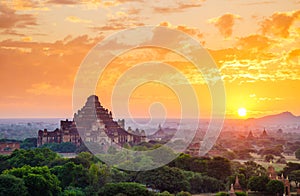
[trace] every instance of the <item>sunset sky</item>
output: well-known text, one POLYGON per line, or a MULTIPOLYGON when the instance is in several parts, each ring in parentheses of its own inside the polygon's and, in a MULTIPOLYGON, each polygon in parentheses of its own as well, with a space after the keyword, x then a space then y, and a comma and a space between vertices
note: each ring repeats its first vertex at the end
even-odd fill
MULTIPOLYGON (((223 79, 226 91, 226 117, 231 118, 239 118, 237 114, 238 109, 242 107, 247 109, 247 117, 257 117, 287 111, 300 116, 300 0, 294 0, 160 0, 105 0, 2 0, 0 4, 0 64, 1 68, 0 77, 0 118, 63 117, 72 117, 72 94, 75 77, 80 65, 90 50, 100 41, 116 32, 130 28, 149 25, 166 27, 184 32, 198 40, 214 59, 223 79)), ((202 79, 195 76, 193 67, 182 58, 162 49, 141 48, 130 51, 113 60, 100 81, 96 92, 103 106, 112 109, 110 94, 116 81, 128 67, 141 63, 156 60, 169 64, 180 70, 182 74, 188 78, 192 86, 196 90, 200 105, 201 117, 206 118, 210 115, 211 103, 208 87, 202 79)), ((132 93, 129 105, 131 113, 136 117, 148 116, 149 105, 158 102, 163 104, 169 117, 177 117, 181 114, 178 99, 172 90, 161 84, 148 83, 141 86, 132 93)), ((145 76, 145 70, 137 70, 131 78, 145 76)), ((146 73, 163 74, 160 69, 149 69, 146 73)), ((176 81, 177 77, 175 73, 167 75, 176 81)), ((157 113, 162 112, 159 107, 157 113)))

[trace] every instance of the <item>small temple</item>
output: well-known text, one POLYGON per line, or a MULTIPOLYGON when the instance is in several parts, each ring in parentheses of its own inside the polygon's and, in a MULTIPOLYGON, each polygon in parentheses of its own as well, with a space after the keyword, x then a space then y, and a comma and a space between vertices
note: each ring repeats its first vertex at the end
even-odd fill
POLYGON ((266 132, 268 131, 264 128, 261 134, 257 136, 255 136, 251 130, 249 132, 246 138, 246 140, 252 141, 259 140, 264 140, 268 139, 272 140, 276 139, 272 137, 266 132))
POLYGON ((247 140, 252 140, 256 138, 254 137, 252 131, 250 131, 247 137, 247 140))
POLYGON ((236 176, 235 181, 235 183, 233 187, 235 191, 240 192, 242 192, 243 191, 241 185, 240 185, 238 176, 236 176))
POLYGON ((263 138, 268 138, 269 137, 265 129, 265 127, 263 131, 263 132, 260 137, 263 138))
POLYGON ((235 181, 235 182, 233 185, 232 183, 229 191, 229 195, 232 196, 236 196, 235 192, 241 192, 243 191, 241 185, 240 185, 238 176, 236 176, 235 181))
POLYGON ((270 179, 271 180, 278 180, 282 182, 283 182, 284 186, 284 192, 286 196, 290 196, 291 195, 290 186, 290 182, 287 176, 286 179, 283 174, 280 176, 278 176, 276 172, 274 167, 273 166, 271 161, 270 164, 268 167, 267 172, 268 176, 270 179))

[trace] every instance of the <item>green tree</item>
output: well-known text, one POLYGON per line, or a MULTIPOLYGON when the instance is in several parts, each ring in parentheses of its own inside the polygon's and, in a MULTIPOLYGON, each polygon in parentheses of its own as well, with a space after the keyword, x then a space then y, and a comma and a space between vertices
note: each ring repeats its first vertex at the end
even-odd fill
POLYGON ((9 170, 5 170, 4 172, 5 174, 9 174, 23 179, 28 191, 29 195, 35 196, 44 195, 56 195, 60 193, 61 192, 61 188, 59 186, 59 181, 55 175, 50 173, 50 169, 46 166, 40 167, 36 167, 24 166, 20 168, 14 168, 9 170))
POLYGON ((230 161, 229 160, 222 157, 214 157, 213 159, 209 160, 207 166, 208 164, 208 171, 207 175, 208 175, 215 178, 220 180, 223 182, 225 182, 228 176, 229 176, 232 174, 230 161))
POLYGON ((150 157, 152 157, 151 158, 153 162, 158 164, 159 166, 161 163, 165 163, 166 160, 172 160, 176 157, 173 150, 166 146, 156 145, 152 148, 160 147, 155 150, 151 150, 147 151, 146 155, 150 157))
POLYGON ((113 155, 117 153, 117 151, 115 147, 111 146, 110 146, 107 151, 108 154, 113 154, 113 155))
MULTIPOLYGON (((147 170, 153 168, 158 163, 154 163, 151 156, 143 155, 135 157, 133 156, 134 152, 132 152, 134 151, 130 152, 126 155, 122 152, 115 154, 117 155, 121 155, 120 157, 124 156, 123 157, 123 159, 124 161, 121 163, 117 165, 122 168, 126 168, 126 170, 147 170), (129 158, 130 156, 129 160, 126 160, 128 156, 129 158)), ((118 158, 118 156, 115 156, 115 158, 118 158)))
POLYGON ((190 190, 192 194, 201 193, 216 192, 222 189, 223 188, 222 183, 218 180, 212 177, 206 176, 202 176, 201 174, 197 174, 197 172, 193 177, 189 179, 190 184, 191 188, 190 190))
POLYGON ((76 158, 81 161, 76 162, 74 163, 81 164, 85 167, 87 168, 90 167, 91 163, 95 163, 99 161, 99 159, 97 158, 92 154, 88 152, 83 152, 79 153, 76 157, 76 158))
POLYGON ((10 156, 6 155, 0 155, 0 172, 1 174, 3 170, 4 172, 4 170, 12 168, 12 167, 9 162, 8 160, 10 156))
POLYGON ((42 166, 47 165, 58 157, 58 155, 54 152, 49 149, 45 148, 35 148, 37 149, 22 150, 24 149, 19 150, 15 150, 10 156, 8 160, 9 164, 13 167, 21 167, 25 165, 36 166, 42 166))
POLYGON ((203 174, 207 174, 208 168, 208 163, 210 159, 210 158, 197 157, 193 157, 193 158, 189 164, 191 166, 189 166, 191 171, 198 172, 203 174))
POLYGON ((64 188, 70 186, 83 188, 89 185, 89 182, 88 169, 84 168, 81 164, 79 165, 76 164, 72 162, 68 162, 62 166, 56 166, 51 169, 51 172, 55 174, 61 182, 61 186, 64 188))
POLYGON ((70 142, 65 142, 61 143, 50 143, 42 145, 41 148, 48 148, 53 151, 61 153, 73 153, 75 152, 77 148, 76 145, 70 142))
POLYGON ((285 167, 284 166, 283 172, 285 176, 289 176, 292 171, 296 170, 300 170, 300 164, 298 163, 288 162, 285 167))
POLYGON ((112 181, 111 180, 111 176, 110 169, 107 165, 101 163, 97 163, 91 165, 88 171, 88 174, 89 184, 95 192, 98 192, 100 187, 101 187, 108 182, 112 181))
POLYGON ((282 195, 284 192, 284 186, 283 182, 282 182, 278 180, 270 180, 267 184, 267 190, 268 192, 273 194, 282 195))
POLYGON ((20 148, 23 149, 27 149, 25 150, 35 148, 37 147, 37 138, 27 138, 20 144, 20 148))
POLYGON ((249 181, 248 186, 249 189, 253 191, 265 192, 267 189, 267 185, 269 181, 269 178, 266 176, 252 176, 249 181))
POLYGON ((207 162, 211 159, 207 157, 191 157, 190 155, 182 153, 178 157, 168 164, 171 167, 176 167, 184 170, 197 172, 202 173, 207 173, 207 162))
POLYGON ((243 148, 239 148, 239 149, 234 151, 235 154, 238 159, 247 160, 251 159, 252 157, 250 154, 250 152, 253 152, 252 149, 243 148))
POLYGON ((71 187, 66 187, 64 191, 62 192, 62 196, 85 196, 85 195, 84 191, 80 188, 76 187, 73 187, 69 186, 71 187))
POLYGON ((25 196, 28 194, 27 189, 24 183, 23 179, 15 177, 15 176, 7 174, 4 174, 0 175, 0 196, 9 196, 7 195, 14 196, 25 196))
POLYGON ((183 154, 181 154, 169 164, 169 166, 174 167, 175 167, 185 170, 190 170, 190 164, 192 160, 192 157, 190 155, 182 153, 183 154))
POLYGON ((300 170, 295 170, 293 171, 289 174, 289 176, 290 180, 295 182, 296 187, 299 188, 300 178, 300 170))
POLYGON ((248 161, 244 163, 242 168, 241 166, 239 169, 239 172, 237 173, 244 174, 245 177, 247 181, 253 176, 266 175, 266 169, 262 166, 253 161, 248 161))
POLYGON ((226 158, 230 160, 232 160, 236 158, 237 158, 237 156, 234 152, 226 150, 226 151, 222 153, 222 157, 226 158))
POLYGON ((169 166, 166 166, 153 170, 146 171, 138 173, 136 180, 154 189, 157 189, 163 191, 167 191, 172 193, 176 193, 180 191, 189 191, 190 187, 188 180, 184 174, 183 171, 177 168, 167 167, 169 166))
POLYGON ((190 192, 182 191, 178 193, 177 192, 176 196, 193 196, 189 193, 190 192))
POLYGON ((129 179, 129 174, 126 172, 118 169, 114 167, 113 166, 110 170, 110 173, 112 182, 115 182, 113 183, 128 181, 129 179))
POLYGON ((296 150, 295 153, 296 158, 300 160, 300 148, 296 150))
POLYGON ((283 146, 281 145, 277 145, 277 146, 270 148, 265 148, 260 150, 259 153, 259 154, 264 155, 272 154, 273 155, 277 156, 281 156, 281 155, 283 152, 283 146))
POLYGON ((150 194, 146 187, 144 185, 136 183, 128 182, 123 182, 119 183, 108 183, 103 186, 100 190, 99 195, 106 196, 114 196, 121 193, 125 195, 136 196, 147 196, 150 194))
POLYGON ((270 162, 270 161, 274 160, 274 156, 271 154, 267 154, 269 155, 265 155, 265 160, 266 162, 270 162))

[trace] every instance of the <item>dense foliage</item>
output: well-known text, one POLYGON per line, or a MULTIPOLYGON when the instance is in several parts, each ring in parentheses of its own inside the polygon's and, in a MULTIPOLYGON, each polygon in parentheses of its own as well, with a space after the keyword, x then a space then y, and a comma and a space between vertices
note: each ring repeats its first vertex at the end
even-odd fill
POLYGON ((275 195, 277 194, 282 195, 284 192, 284 186, 283 182, 282 182, 278 180, 270 180, 267 184, 267 190, 268 192, 273 194, 275 195))
POLYGON ((149 192, 144 185, 138 184, 139 183, 125 182, 122 182, 118 183, 109 183, 105 184, 101 189, 100 188, 99 195, 106 196, 114 196, 118 194, 120 195, 125 194, 123 195, 138 196, 149 196, 150 193, 149 192))
POLYGON ((53 151, 61 153, 74 153, 77 149, 76 145, 70 142, 64 142, 62 143, 51 143, 45 144, 42 146, 40 147, 44 148, 48 148, 53 151))
POLYGON ((28 194, 32 196, 47 195, 51 196, 52 195, 56 195, 61 192, 61 188, 59 185, 60 182, 54 174, 51 174, 49 169, 47 166, 39 167, 24 166, 20 168, 14 168, 9 170, 5 170, 3 174, 8 174, 24 180, 25 185, 27 188, 28 194))
MULTIPOLYGON (((218 195, 227 194, 231 184, 234 182, 237 175, 243 190, 249 190, 262 192, 281 193, 283 189, 279 181, 270 181, 266 174, 266 169, 260 165, 252 161, 242 163, 231 161, 225 158, 219 157, 192 157, 183 153, 167 165, 153 170, 135 172, 123 171, 111 166, 105 164, 99 160, 93 155, 87 152, 78 153, 75 158, 62 158, 56 153, 47 148, 31 148, 27 150, 22 149, 14 151, 11 155, 0 156, 0 195, 16 195, 20 196, 25 195, 90 195, 151 195, 155 196, 164 195, 184 195, 223 191, 227 191, 218 195)), ((292 181, 299 185, 300 177, 300 164, 294 163, 288 163, 283 171, 285 176, 288 175, 292 181)), ((140 162, 135 162, 142 168, 145 160, 152 161, 148 156, 140 158, 140 162)), ((112 149, 110 153, 114 156, 119 154, 112 149)), ((148 147, 143 146, 139 146, 138 149, 143 149, 148 147)), ((245 193, 235 193, 242 196, 245 193)))
POLYGON ((249 188, 253 191, 258 191, 263 192, 267 191, 267 183, 269 182, 269 178, 266 176, 252 176, 249 181, 248 185, 248 189, 249 188))
POLYGON ((28 194, 27 189, 27 188, 24 183, 24 180, 20 178, 18 178, 12 175, 6 174, 1 174, 0 177, 0 196, 5 196, 9 195, 14 196, 24 196, 28 194))

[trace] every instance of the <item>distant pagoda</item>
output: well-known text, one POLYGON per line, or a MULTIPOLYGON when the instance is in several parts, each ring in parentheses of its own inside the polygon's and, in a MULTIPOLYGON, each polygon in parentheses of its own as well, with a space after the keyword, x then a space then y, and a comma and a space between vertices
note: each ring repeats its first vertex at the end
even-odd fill
POLYGON ((238 192, 242 192, 243 191, 241 185, 240 185, 238 176, 236 175, 234 187, 234 190, 238 192))
POLYGON ((254 140, 255 138, 253 135, 252 131, 250 129, 250 131, 247 137, 247 140, 254 140))
POLYGON ((260 138, 264 139, 269 137, 265 129, 265 127, 263 131, 263 132, 260 137, 260 138))

